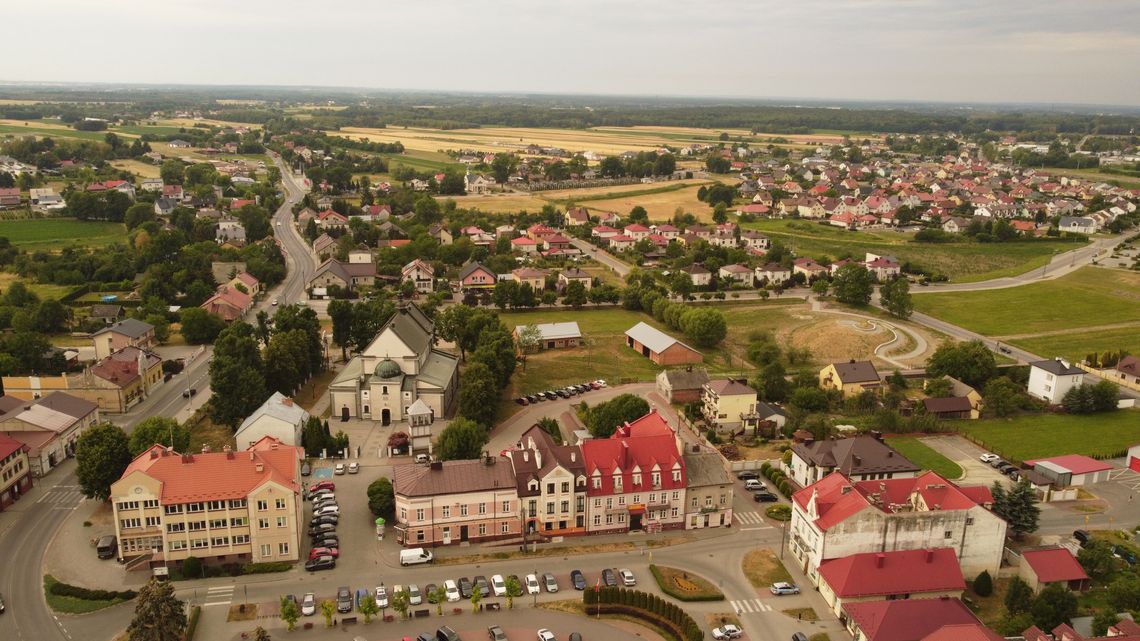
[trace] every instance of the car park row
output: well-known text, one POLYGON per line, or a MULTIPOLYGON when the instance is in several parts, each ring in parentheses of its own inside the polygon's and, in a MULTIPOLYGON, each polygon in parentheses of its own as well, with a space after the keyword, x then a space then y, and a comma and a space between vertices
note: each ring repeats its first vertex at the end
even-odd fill
POLYGON ((571 385, 561 389, 545 391, 523 396, 516 398, 516 403, 524 406, 537 403, 548 400, 566 399, 589 391, 603 388, 607 386, 606 381, 600 379, 598 380, 575 385, 571 385))

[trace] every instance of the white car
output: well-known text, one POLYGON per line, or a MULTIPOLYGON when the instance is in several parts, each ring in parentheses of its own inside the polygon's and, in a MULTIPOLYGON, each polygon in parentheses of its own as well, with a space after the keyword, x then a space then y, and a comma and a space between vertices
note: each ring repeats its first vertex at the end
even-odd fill
POLYGON ((555 635, 548 629, 542 628, 537 631, 537 637, 538 641, 556 641, 555 635))
POLYGON ((540 594, 541 588, 537 576, 534 574, 528 574, 525 578, 526 590, 528 594, 540 594))
POLYGON ((406 589, 409 595, 409 605, 418 605, 422 603, 422 594, 417 584, 409 584, 406 589))
POLYGON ((785 582, 776 582, 770 588, 770 592, 774 595, 780 596, 784 595, 799 594, 800 590, 796 585, 785 582))
POLYGON ((983 462, 988 464, 1000 458, 998 455, 991 453, 985 453, 979 456, 979 460, 983 462))
POLYGON ((334 475, 342 475, 346 473, 346 468, 344 463, 336 463, 334 470, 334 475))
POLYGON ((385 586, 377 586, 375 589, 375 601, 378 608, 383 609, 388 608, 388 598, 385 586))
POLYGON ((316 610, 315 593, 306 593, 303 598, 301 604, 301 614, 304 616, 311 616, 315 614, 316 610))
POLYGON ((493 593, 495 597, 507 596, 507 588, 504 579, 502 575, 496 574, 491 577, 491 585, 493 593))
POLYGON ((339 506, 334 504, 329 504, 318 508, 313 512, 313 516, 335 515, 339 515, 339 506))
POLYGON ((446 600, 449 602, 457 602, 461 600, 461 595, 456 583, 454 580, 449 579, 444 581, 444 585, 446 594, 446 600))
POLYGON ((620 569, 619 574, 624 586, 636 586, 636 580, 634 575, 631 570, 627 569, 620 569))
POLYGON ((349 464, 349 465, 347 470, 349 474, 357 474, 359 471, 359 465, 356 461, 349 464))
POLYGON ((731 624, 725 624, 727 625, 712 629, 712 638, 718 641, 736 639, 742 637, 742 632, 740 628, 731 624))
POLYGON ((599 379, 595 381, 594 382, 601 388, 603 388, 607 386, 607 382, 603 379, 599 379))

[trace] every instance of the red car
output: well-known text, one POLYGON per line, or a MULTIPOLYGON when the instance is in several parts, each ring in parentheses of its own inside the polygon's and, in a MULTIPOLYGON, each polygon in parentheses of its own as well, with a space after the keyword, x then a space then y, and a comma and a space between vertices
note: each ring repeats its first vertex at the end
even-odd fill
POLYGON ((338 548, 320 547, 312 549, 309 556, 309 560, 315 559, 321 556, 330 556, 336 558, 339 556, 338 548))
POLYGON ((320 490, 331 490, 335 491, 335 483, 332 481, 321 481, 314 484, 309 487, 309 492, 312 493, 316 492, 320 490))

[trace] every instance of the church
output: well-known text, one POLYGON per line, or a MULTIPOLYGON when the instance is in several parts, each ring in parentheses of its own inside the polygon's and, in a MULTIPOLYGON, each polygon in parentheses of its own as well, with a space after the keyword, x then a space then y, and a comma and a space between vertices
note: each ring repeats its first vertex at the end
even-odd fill
POLYGON ((367 347, 359 354, 353 357, 329 387, 331 415, 342 419, 359 418, 379 421, 384 425, 406 421, 413 423, 443 418, 450 414, 457 397, 458 385, 458 357, 434 348, 434 324, 415 304, 400 302, 396 312, 367 347))

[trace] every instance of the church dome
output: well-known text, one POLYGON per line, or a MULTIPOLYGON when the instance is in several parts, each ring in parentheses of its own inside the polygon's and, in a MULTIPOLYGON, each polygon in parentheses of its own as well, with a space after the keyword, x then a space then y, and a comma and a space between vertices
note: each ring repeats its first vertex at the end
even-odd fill
POLYGON ((400 377, 403 373, 401 368, 398 363, 390 359, 384 359, 378 363, 374 371, 375 376, 382 379, 390 379, 400 377))

